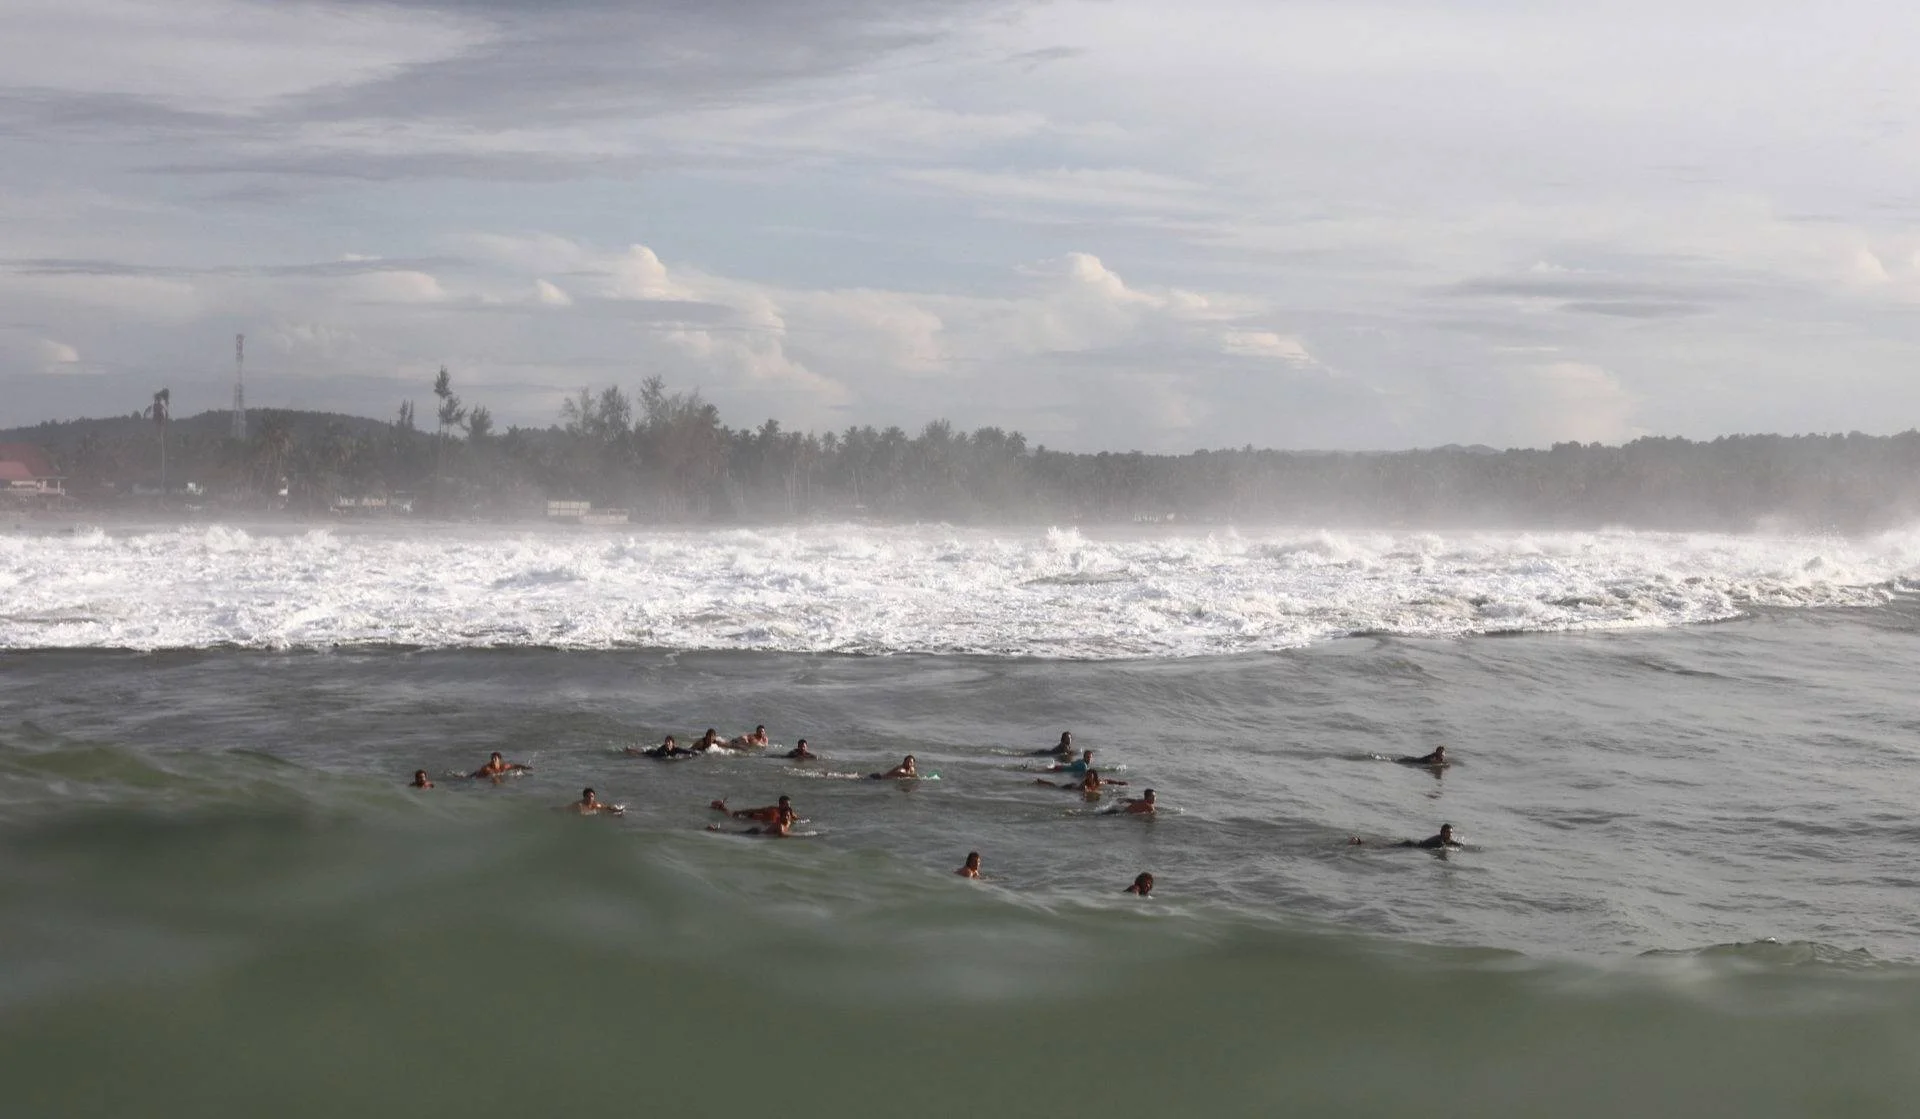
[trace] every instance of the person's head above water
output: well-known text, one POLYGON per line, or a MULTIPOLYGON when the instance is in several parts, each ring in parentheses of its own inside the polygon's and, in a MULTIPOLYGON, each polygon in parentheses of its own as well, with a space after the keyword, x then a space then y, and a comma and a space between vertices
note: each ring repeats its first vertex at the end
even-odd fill
POLYGON ((498 763, 503 762, 503 757, 501 753, 496 751, 490 754, 490 763, 498 763))
POLYGON ((595 802, 596 798, 596 794, 594 788, 584 788, 582 793, 581 800, 581 804, 591 804, 595 802))
POLYGON ((1443 745, 1435 748, 1432 752, 1432 757, 1435 762, 1440 762, 1445 760, 1446 747, 1443 745))
POLYGON ((1439 836, 1443 841, 1452 842, 1453 829, 1451 823, 1443 823, 1440 828, 1439 832, 1439 836))
POLYGON ((1144 897, 1149 896, 1154 884, 1154 879, 1151 873, 1141 872, 1126 891, 1144 897))
POLYGON ((789 810, 791 806, 791 801, 789 795, 782 795, 778 798, 777 807, 782 810, 789 810))
POLYGON ((431 782, 425 769, 420 770, 416 770, 413 776, 412 786, 422 788, 431 787, 431 782))
POLYGON ((663 745, 670 746, 676 745, 676 739, 674 735, 668 734, 663 740, 663 745))
POLYGON ((1060 738, 1059 745, 1062 748, 1069 748, 1072 744, 1072 737, 1071 732, 1063 731, 1060 738))
POLYGON ((766 727, 763 725, 756 725, 754 732, 755 736, 764 736, 766 732, 766 727))

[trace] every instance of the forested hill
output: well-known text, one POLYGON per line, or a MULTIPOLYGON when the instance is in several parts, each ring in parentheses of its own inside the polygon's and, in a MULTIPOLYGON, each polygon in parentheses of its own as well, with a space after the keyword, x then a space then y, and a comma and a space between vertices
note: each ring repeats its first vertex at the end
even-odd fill
MULTIPOLYGON (((1920 521, 1920 433, 1726 437, 1708 441, 1646 437, 1621 446, 1567 444, 1523 450, 1454 447, 1387 453, 1218 450, 1179 455, 1065 453, 1032 446, 1020 434, 989 427, 968 434, 936 420, 911 436, 899 428, 856 427, 822 434, 788 432, 772 419, 756 428, 730 428, 698 393, 670 393, 654 378, 634 398, 617 388, 579 394, 550 427, 495 430, 485 409, 465 407, 443 374, 433 417, 416 424, 410 403, 393 420, 267 409, 251 412, 246 442, 230 439, 228 412, 176 419, 167 429, 170 480, 198 483, 212 504, 240 509, 279 504, 322 512, 338 497, 408 493, 420 514, 463 517, 539 515, 547 499, 576 499, 631 510, 636 523, 855 517, 982 522, 1272 521, 1333 526, 1615 526, 1715 530, 1860 531, 1920 521)), ((38 443, 53 455, 80 501, 106 503, 159 476, 160 428, 149 419, 129 416, 45 424, 0 432, 0 440, 38 443)))

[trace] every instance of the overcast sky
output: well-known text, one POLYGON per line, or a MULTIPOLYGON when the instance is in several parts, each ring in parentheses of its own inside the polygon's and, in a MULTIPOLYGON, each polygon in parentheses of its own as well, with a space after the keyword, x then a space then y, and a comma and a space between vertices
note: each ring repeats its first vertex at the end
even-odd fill
POLYGON ((247 332, 249 402, 389 416, 447 364, 461 393, 506 423, 547 425, 567 392, 659 376, 705 393, 733 425, 1001 425, 1064 449, 1518 445, 1750 431, 1905 430, 1920 420, 1920 7, 1886 0, 1654 2, 1077 0, 405 0, 7 0, 0 8, 0 425, 138 409, 164 384, 181 415, 228 404, 234 332, 247 332))

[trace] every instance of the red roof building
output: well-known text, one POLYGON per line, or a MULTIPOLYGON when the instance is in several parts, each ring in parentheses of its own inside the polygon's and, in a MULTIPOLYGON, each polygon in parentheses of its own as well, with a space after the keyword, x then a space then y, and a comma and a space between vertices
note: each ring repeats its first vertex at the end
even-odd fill
POLYGON ((0 443, 0 493, 30 496, 64 496, 63 480, 55 471, 51 461, 42 448, 31 444, 15 443, 0 443))

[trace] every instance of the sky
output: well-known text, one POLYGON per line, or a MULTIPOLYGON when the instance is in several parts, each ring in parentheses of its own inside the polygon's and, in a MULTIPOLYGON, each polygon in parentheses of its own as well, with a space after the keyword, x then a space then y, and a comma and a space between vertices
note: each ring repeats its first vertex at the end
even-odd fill
POLYGON ((168 386, 177 416, 229 406, 235 333, 246 333, 248 403, 392 416, 404 398, 427 402, 437 368, 500 424, 549 425, 567 394, 658 377, 714 401, 732 426, 1002 426, 1060 450, 1391 449, 1465 442, 1512 446, 1770 431, 1901 431, 1920 420, 1920 7, 1888 1, 1622 0, 1599 6, 1492 0, 1057 0, 7 0, 0 8, 0 426, 135 411, 168 386))

